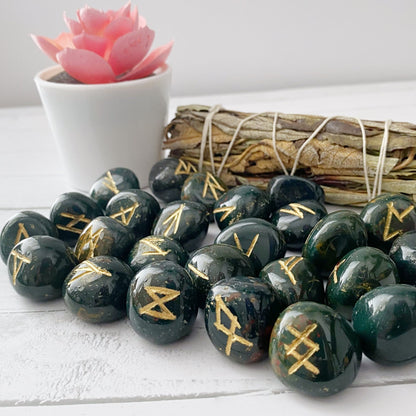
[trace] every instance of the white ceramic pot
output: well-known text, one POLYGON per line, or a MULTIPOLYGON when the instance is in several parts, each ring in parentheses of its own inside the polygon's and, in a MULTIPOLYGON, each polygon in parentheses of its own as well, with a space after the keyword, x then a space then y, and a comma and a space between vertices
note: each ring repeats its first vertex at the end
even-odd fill
POLYGON ((36 75, 35 80, 52 132, 55 138, 70 185, 80 190, 88 191, 95 180, 107 170, 116 167, 126 167, 132 169, 138 177, 142 188, 148 184, 148 175, 152 166, 160 159, 163 130, 167 120, 171 69, 166 65, 158 73, 142 79, 117 83, 92 85, 55 83, 46 80, 63 70, 60 66, 47 68, 36 75))

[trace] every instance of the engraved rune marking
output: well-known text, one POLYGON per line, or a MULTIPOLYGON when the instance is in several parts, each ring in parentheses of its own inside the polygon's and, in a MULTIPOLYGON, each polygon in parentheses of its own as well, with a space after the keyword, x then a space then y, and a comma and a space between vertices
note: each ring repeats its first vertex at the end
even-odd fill
POLYGON ((335 268, 334 266, 333 275, 333 280, 335 284, 338 283, 338 279, 337 272, 339 268, 346 260, 347 259, 343 259, 340 263, 336 264, 335 268))
POLYGON ((232 314, 230 310, 225 304, 220 294, 215 296, 216 306, 216 320, 214 323, 214 325, 218 331, 222 332, 228 336, 225 351, 226 355, 229 356, 231 351, 232 344, 236 342, 245 345, 250 348, 253 348, 253 343, 249 341, 242 337, 235 334, 236 329, 241 329, 241 325, 240 325, 236 316, 232 314), (230 320, 230 327, 228 328, 224 326, 221 320, 221 310, 230 320))
POLYGON ((162 225, 168 225, 166 229, 163 234, 166 237, 173 228, 173 230, 172 234, 175 234, 178 230, 181 219, 182 213, 185 206, 183 205, 182 205, 177 209, 163 221, 162 225))
POLYGON ((179 160, 179 163, 175 170, 174 174, 176 175, 183 174, 188 174, 188 176, 191 172, 197 172, 197 169, 189 162, 185 161, 181 159, 177 159, 179 160))
POLYGON ((217 190, 220 191, 224 192, 225 190, 219 183, 217 180, 211 173, 207 172, 206 175, 202 196, 203 197, 205 198, 209 189, 211 193, 215 200, 218 200, 218 197, 217 190))
POLYGON ((303 332, 300 332, 295 328, 290 325, 287 328, 288 330, 295 338, 291 344, 289 345, 284 344, 287 356, 292 355, 297 361, 289 368, 288 373, 290 375, 296 372, 303 366, 309 371, 317 376, 321 371, 315 366, 308 361, 320 348, 318 344, 309 339, 309 335, 317 328, 317 323, 312 324, 307 326, 303 332), (302 344, 309 348, 306 353, 302 355, 295 350, 302 344))
POLYGON ((31 260, 27 257, 13 249, 10 254, 13 258, 13 271, 12 273, 13 285, 16 285, 16 279, 19 272, 21 268, 23 263, 30 264, 31 260))
POLYGON ((140 240, 140 244, 141 243, 153 249, 153 251, 144 252, 141 254, 145 256, 150 255, 157 255, 166 256, 172 250, 163 250, 156 244, 164 241, 163 239, 155 237, 147 237, 140 240))
POLYGON ((79 258, 86 245, 88 245, 88 252, 85 258, 89 258, 94 256, 94 252, 99 240, 101 233, 105 230, 102 228, 98 229, 94 234, 91 227, 85 233, 81 235, 78 241, 76 246, 75 255, 79 258))
POLYGON ((235 206, 225 206, 227 207, 222 207, 214 209, 213 212, 214 214, 223 212, 223 214, 219 220, 221 222, 225 220, 236 208, 235 206))
POLYGON ((127 208, 125 208, 121 207, 120 211, 111 215, 110 216, 110 217, 115 219, 125 225, 129 225, 132 219, 136 209, 138 208, 139 204, 140 203, 136 202, 134 204, 127 208))
POLYGON ((194 266, 190 264, 188 264, 188 268, 194 273, 201 278, 205 280, 209 280, 209 277, 204 273, 199 270, 194 266))
POLYGON ((280 212, 282 212, 290 214, 298 217, 302 219, 304 218, 304 214, 302 210, 306 212, 310 213, 314 215, 316 214, 316 212, 309 208, 305 206, 298 203, 292 203, 288 205, 292 208, 291 210, 287 209, 280 209, 280 212))
POLYGON ((77 267, 77 272, 83 272, 78 274, 77 274, 69 280, 68 284, 69 284, 85 275, 97 274, 106 276, 111 277, 112 273, 105 269, 100 267, 89 261, 85 261, 77 267))
MULTIPOLYGON (((259 236, 259 234, 257 234, 252 240, 248 249, 246 253, 245 253, 249 258, 258 240, 259 236)), ((242 248, 240 240, 236 232, 233 235, 235 243, 238 249, 240 249, 244 254, 244 250, 242 248)))
POLYGON ((81 234, 83 230, 83 228, 79 229, 74 227, 79 223, 89 224, 91 221, 91 219, 87 218, 86 219, 84 214, 77 215, 63 212, 60 216, 71 219, 66 225, 63 225, 57 224, 56 227, 61 230, 66 231, 73 232, 71 233, 81 234))
POLYGON ((180 295, 180 291, 175 290, 163 287, 146 286, 144 288, 147 293, 153 300, 153 301, 139 309, 139 314, 141 315, 146 314, 153 317, 166 320, 175 320, 176 316, 167 308, 165 304, 170 301, 176 298, 180 295), (160 311, 155 310, 154 307, 158 307, 160 311), (163 297, 159 297, 158 295, 164 295, 163 297))
POLYGON ((110 171, 107 171, 106 175, 103 181, 103 185, 113 192, 115 194, 117 194, 121 191, 119 191, 113 178, 110 171))
POLYGON ((398 235, 403 233, 403 230, 397 230, 390 233, 390 229, 393 216, 397 218, 401 224, 404 218, 411 212, 413 211, 414 207, 413 205, 409 206, 407 209, 403 210, 400 214, 394 206, 394 201, 387 204, 388 211, 384 230, 383 235, 383 241, 387 241, 397 236, 398 235))
POLYGON ((15 240, 14 245, 15 245, 25 238, 29 238, 29 235, 23 223, 18 223, 18 231, 15 240), (21 237, 23 236, 24 238, 21 237))
POLYGON ((294 256, 289 258, 286 261, 282 260, 277 261, 280 265, 282 270, 284 270, 286 275, 288 276, 293 285, 297 285, 297 282, 293 273, 292 270, 297 264, 303 260, 303 258, 294 256))

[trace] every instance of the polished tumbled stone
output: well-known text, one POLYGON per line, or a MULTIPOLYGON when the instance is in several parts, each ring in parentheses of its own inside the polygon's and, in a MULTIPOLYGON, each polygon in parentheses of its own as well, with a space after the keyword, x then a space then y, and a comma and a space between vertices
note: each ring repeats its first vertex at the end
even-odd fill
POLYGON ((131 325, 136 332, 148 340, 157 344, 167 344, 178 340, 190 333, 197 315, 198 311, 196 290, 193 285, 190 277, 184 268, 175 263, 168 261, 161 261, 150 264, 139 271, 132 281, 129 290, 127 304, 127 310, 131 325))
POLYGON ((8 257, 14 246, 24 239, 36 235, 48 235, 54 237, 58 237, 58 232, 54 224, 47 218, 37 212, 29 211, 23 211, 16 214, 7 221, 2 230, 0 236, 0 255, 4 263, 7 263, 8 257))
POLYGON ((50 218, 57 228, 58 230, 60 240, 61 239, 71 246, 75 245, 79 236, 87 225, 96 217, 103 215, 103 212, 96 202, 87 196, 78 192, 70 192, 59 195, 53 204, 50 213, 50 218))
POLYGON ((209 224, 209 215, 207 209, 203 204, 191 201, 175 201, 170 203, 161 211, 154 224, 152 232, 153 235, 161 235, 170 237, 175 239, 187 250, 195 250, 206 236, 209 224))
POLYGON ((363 295, 376 287, 399 283, 399 279, 397 269, 390 257, 380 250, 373 247, 360 247, 353 250, 343 257, 337 264, 329 277, 326 290, 328 305, 341 314, 350 321, 353 308, 358 299, 363 295))
POLYGON ((78 262, 72 250, 62 241, 56 238, 48 236, 34 236, 23 240, 13 248, 9 257, 7 266, 10 280, 16 292, 23 296, 30 298, 37 301, 45 301, 61 297, 62 293, 62 286, 65 279, 69 272, 75 267, 78 262))
POLYGON ((234 278, 223 280, 214 285, 208 293, 205 311, 205 326, 210 339, 214 346, 223 354, 233 360, 244 364, 259 361, 267 357, 270 334, 274 322, 283 308, 269 285, 257 278, 240 276, 234 278))
POLYGON ((314 264, 321 276, 327 278, 330 274, 335 266, 342 257, 350 251, 358 247, 367 245, 367 234, 365 225, 359 216, 354 212, 347 210, 341 210, 329 214, 316 224, 309 235, 303 248, 302 255, 314 264))
POLYGON ((254 275, 254 269, 251 261, 242 251, 235 247, 224 244, 215 244, 203 247, 192 253, 185 267, 192 279, 198 293, 198 304, 200 308, 204 308, 206 303, 206 297, 211 287, 220 280, 226 279, 237 276, 250 276, 254 275))
POLYGON ((393 243, 389 253, 389 255, 396 265, 399 275, 400 282, 416 286, 416 231, 408 231, 401 236, 397 237, 393 243))
POLYGON ((136 175, 130 169, 118 167, 107 171, 97 179, 92 186, 90 192, 91 197, 104 211, 107 204, 112 197, 122 191, 133 189, 140 189, 139 182, 136 175))
POLYGON ((286 244, 282 233, 272 224, 262 219, 256 218, 249 218, 237 222, 222 230, 215 239, 215 243, 229 244, 237 247, 251 259, 257 273, 268 263, 284 256, 286 251, 286 244))
POLYGON ((231 189, 221 196, 215 203, 213 212, 215 220, 219 228, 222 229, 240 220, 254 217, 256 218, 269 219, 270 215, 270 203, 267 193, 254 186, 248 185, 242 185, 231 189))
POLYGON ((63 295, 64 301, 69 311, 85 321, 95 323, 111 322, 123 318, 126 314, 126 302, 127 292, 134 272, 123 262, 116 258, 107 256, 99 256, 84 261, 72 270, 65 280, 63 287, 63 295))
POLYGON ((288 249, 295 250, 300 250, 305 242, 312 228, 327 214, 327 210, 322 204, 315 200, 302 200, 302 201, 291 203, 280 208, 273 215, 271 221, 283 235, 287 245, 288 249))
POLYGON ((154 221, 159 213, 160 211, 160 205, 154 197, 145 191, 137 189, 132 189, 127 191, 123 191, 112 197, 108 203, 106 209, 106 215, 117 220, 120 223, 131 230, 134 234, 136 238, 142 238, 150 234, 154 221))
POLYGON ((286 385, 293 389, 305 394, 315 396, 328 396, 339 392, 347 387, 354 381, 360 366, 362 353, 359 340, 347 320, 327 306, 313 302, 298 302, 288 307, 279 317, 274 326, 271 336, 269 354, 272 367, 279 379, 286 385))
POLYGON ((415 203, 404 195, 396 194, 384 194, 370 201, 363 209, 360 214, 366 226, 368 234, 368 244, 387 252, 389 251, 394 240, 399 236, 408 231, 416 230, 416 207, 415 203))
POLYGON ((196 167, 188 161, 174 158, 167 158, 159 161, 152 167, 149 176, 149 185, 154 195, 165 202, 171 202, 180 199, 182 187, 185 181, 189 176, 197 172, 196 167))
POLYGON ((364 353, 372 360, 381 364, 398 364, 414 360, 416 356, 416 338, 415 334, 416 322, 416 288, 409 285, 399 284, 377 288, 367 293, 358 300, 353 310, 352 320, 354 329, 359 336, 364 353))
POLYGON ((316 269, 307 259, 299 256, 292 256, 276 260, 266 265, 260 272, 259 277, 271 285, 279 299, 286 307, 299 301, 314 301, 320 303, 324 303, 325 295, 324 287, 316 269))

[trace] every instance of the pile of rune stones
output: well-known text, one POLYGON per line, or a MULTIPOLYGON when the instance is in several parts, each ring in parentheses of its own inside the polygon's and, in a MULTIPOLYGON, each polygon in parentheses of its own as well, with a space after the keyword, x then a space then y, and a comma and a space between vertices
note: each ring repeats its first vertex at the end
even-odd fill
POLYGON ((44 301, 62 296, 69 311, 90 323, 112 322, 127 315, 134 330, 148 340, 157 344, 171 343, 189 334, 200 308, 204 311, 206 331, 214 346, 229 358, 240 363, 252 363, 268 357, 278 378, 289 387, 309 395, 322 396, 334 394, 350 385, 358 374, 362 353, 379 364, 399 364, 416 359, 416 204, 401 194, 384 194, 370 201, 359 214, 346 208, 327 214, 322 188, 308 179, 281 175, 271 179, 266 192, 247 184, 228 190, 222 180, 209 172, 200 172, 188 161, 168 157, 158 162, 149 173, 149 184, 153 194, 166 206, 162 208, 155 197, 139 188, 139 182, 133 172, 124 168, 115 168, 106 172, 93 184, 89 196, 76 192, 61 194, 52 206, 49 219, 34 211, 22 211, 8 220, 0 235, 0 255, 7 265, 11 284, 19 294, 37 301, 44 301), (215 221, 220 231, 213 244, 201 247, 211 221, 215 221), (285 257, 287 249, 294 255, 285 257))

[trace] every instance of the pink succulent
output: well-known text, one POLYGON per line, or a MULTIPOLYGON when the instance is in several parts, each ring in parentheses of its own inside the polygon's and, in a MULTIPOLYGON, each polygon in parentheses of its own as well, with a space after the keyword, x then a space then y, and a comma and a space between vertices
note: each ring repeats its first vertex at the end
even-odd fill
POLYGON ((154 39, 154 32, 148 27, 144 18, 138 15, 137 7, 131 9, 130 1, 118 11, 111 10, 104 12, 87 6, 77 11, 78 21, 68 18, 64 13, 64 19, 70 31, 69 33, 62 33, 55 39, 35 35, 31 35, 38 47, 53 60, 61 65, 66 72, 74 78, 83 83, 89 84, 106 83, 137 79, 145 77, 164 65, 173 45, 173 41, 148 53, 154 39))

